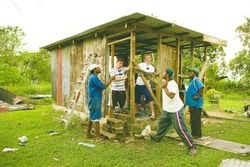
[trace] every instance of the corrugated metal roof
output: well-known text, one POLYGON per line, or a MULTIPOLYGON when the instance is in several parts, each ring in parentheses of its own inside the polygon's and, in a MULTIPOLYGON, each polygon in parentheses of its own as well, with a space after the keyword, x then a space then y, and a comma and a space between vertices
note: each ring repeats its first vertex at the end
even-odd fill
POLYGON ((222 45, 226 45, 226 41, 200 33, 201 32, 194 31, 184 27, 176 25, 172 23, 164 21, 154 17, 149 16, 139 13, 133 13, 133 14, 119 18, 96 27, 92 28, 80 33, 64 39, 58 41, 43 47, 42 48, 48 49, 50 48, 57 47, 62 44, 67 45, 67 43, 71 43, 75 40, 78 40, 90 37, 91 36, 93 37, 96 33, 100 33, 101 32, 107 35, 119 32, 120 31, 114 28, 115 27, 120 24, 131 23, 135 22, 133 23, 139 22, 141 26, 146 26, 151 28, 155 30, 161 30, 161 32, 166 33, 166 35, 170 34, 174 34, 178 36, 186 36, 191 39, 201 38, 202 42, 207 43, 215 44, 222 43, 222 45))

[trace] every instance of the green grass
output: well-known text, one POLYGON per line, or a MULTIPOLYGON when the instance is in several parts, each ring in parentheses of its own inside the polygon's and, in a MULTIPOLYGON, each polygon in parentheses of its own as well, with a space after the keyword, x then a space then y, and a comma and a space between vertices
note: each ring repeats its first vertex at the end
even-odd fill
POLYGON ((246 105, 250 104, 250 96, 245 92, 236 92, 232 93, 232 92, 228 94, 224 93, 221 94, 221 98, 218 106, 214 106, 214 107, 208 102, 208 98, 206 97, 205 96, 205 101, 204 106, 205 110, 212 111, 223 111, 228 110, 232 111, 236 113, 242 113, 244 112, 243 107, 246 105))
MULTIPOLYGON (((250 159, 250 156, 244 157, 230 153, 225 152, 198 146, 198 154, 194 157, 189 156, 185 147, 177 145, 179 142, 171 139, 165 138, 157 144, 147 140, 136 140, 135 142, 127 144, 121 143, 121 144, 108 141, 105 144, 97 143, 91 140, 84 139, 84 128, 82 123, 76 119, 75 124, 68 130, 64 130, 59 124, 57 119, 61 114, 61 112, 53 112, 50 106, 38 106, 36 110, 10 112, 6 113, 0 113, 0 148, 9 147, 20 148, 15 152, 6 153, 0 152, 0 166, 8 167, 13 166, 23 167, 37 166, 50 167, 82 166, 87 167, 96 166, 100 167, 113 166, 129 167, 134 166, 152 167, 157 166, 171 166, 175 167, 192 166, 205 166, 214 167, 219 165, 222 160, 227 158, 250 159), (28 138, 27 147, 19 146, 17 138, 25 134, 28 138), (81 141, 97 144, 95 148, 88 148, 77 144, 81 141), (54 136, 49 136, 46 132, 50 130, 57 130, 61 134, 54 136), (53 160, 58 157, 59 161, 53 160)), ((204 134, 210 136, 234 141, 242 143, 250 144, 249 135, 250 127, 248 122, 242 122, 226 121, 221 123, 213 124, 203 127, 204 134)))
POLYGON ((14 93, 19 96, 25 96, 41 94, 51 94, 51 83, 34 84, 24 84, 26 83, 19 85, 8 86, 4 87, 3 88, 8 90, 14 93))

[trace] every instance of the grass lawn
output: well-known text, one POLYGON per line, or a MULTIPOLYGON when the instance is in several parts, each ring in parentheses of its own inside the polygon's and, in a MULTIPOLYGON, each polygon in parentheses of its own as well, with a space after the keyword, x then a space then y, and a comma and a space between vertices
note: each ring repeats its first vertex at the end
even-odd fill
POLYGON ((205 110, 210 111, 223 111, 228 110, 237 113, 242 113, 243 111, 243 106, 250 104, 250 96, 245 92, 231 92, 227 94, 226 93, 222 93, 221 100, 220 98, 219 106, 216 106, 212 107, 212 105, 208 102, 208 98, 206 96, 205 98, 205 102, 204 106, 205 110))
MULTIPOLYGON (((6 147, 20 148, 15 152, 6 153, 0 152, 0 166, 6 167, 13 166, 21 167, 40 166, 62 167, 71 166, 87 166, 85 167, 96 166, 100 167, 107 166, 119 166, 124 167, 129 166, 144 166, 142 167, 167 166, 179 167, 188 166, 201 166, 214 167, 219 165, 222 160, 227 158, 250 159, 250 154, 246 157, 225 152, 198 146, 198 151, 196 156, 192 157, 187 154, 187 149, 183 146, 178 146, 179 142, 171 139, 165 138, 159 143, 154 143, 148 140, 137 140, 129 144, 121 143, 121 144, 108 141, 104 144, 84 139, 84 130, 81 121, 75 121, 75 123, 68 131, 59 126, 57 118, 62 114, 59 112, 53 112, 50 105, 37 106, 37 110, 11 112, 5 113, 0 113, 0 146, 1 150, 6 147), (19 146, 18 137, 23 135, 27 136, 29 140, 26 146, 19 146), (95 148, 89 148, 77 144, 81 141, 97 144, 95 148), (46 133, 50 130, 55 130, 61 133, 58 135, 50 136, 46 133)), ((250 122, 244 122, 225 121, 223 122, 210 124, 203 127, 204 135, 234 141, 247 144, 250 144, 250 122)))

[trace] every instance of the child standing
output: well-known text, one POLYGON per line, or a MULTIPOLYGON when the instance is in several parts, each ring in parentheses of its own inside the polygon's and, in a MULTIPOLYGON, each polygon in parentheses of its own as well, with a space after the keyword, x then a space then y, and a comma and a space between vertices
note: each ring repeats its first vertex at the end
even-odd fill
POLYGON ((111 77, 115 76, 116 78, 116 80, 111 83, 112 97, 112 99, 113 111, 118 102, 119 104, 119 106, 121 110, 121 112, 123 112, 123 108, 126 100, 125 83, 126 78, 127 80, 127 76, 126 74, 127 68, 123 67, 124 63, 124 60, 122 59, 117 59, 117 61, 113 69, 110 70, 110 75, 111 77))

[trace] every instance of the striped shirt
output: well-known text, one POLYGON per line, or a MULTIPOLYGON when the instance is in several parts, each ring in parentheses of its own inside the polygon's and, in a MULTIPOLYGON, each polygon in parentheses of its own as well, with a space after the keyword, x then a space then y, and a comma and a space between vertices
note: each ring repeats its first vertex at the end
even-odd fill
MULTIPOLYGON (((112 81, 111 86, 111 90, 118 91, 125 91, 125 80, 121 80, 119 81, 112 81)), ((124 77, 126 76, 125 69, 127 69, 123 67, 119 69, 118 69, 114 67, 114 68, 110 70, 110 75, 111 77, 115 76, 119 78, 120 77, 124 77)))

